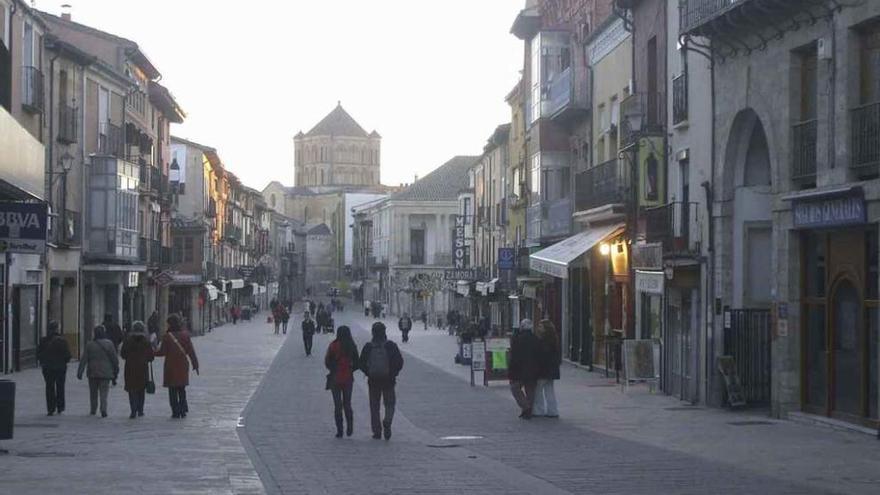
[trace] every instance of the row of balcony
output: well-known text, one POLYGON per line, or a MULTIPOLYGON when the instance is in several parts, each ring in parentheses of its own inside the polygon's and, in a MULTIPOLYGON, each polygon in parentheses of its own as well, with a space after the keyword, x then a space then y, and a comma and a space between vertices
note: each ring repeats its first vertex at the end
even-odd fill
MULTIPOLYGON (((857 171, 867 170, 871 173, 876 173, 880 162, 880 102, 864 105, 851 110, 850 119, 851 145, 850 149, 851 155, 850 166, 857 171)), ((818 122, 815 118, 793 124, 791 133, 792 152, 791 175, 794 180, 809 182, 815 181, 817 166, 818 122)))

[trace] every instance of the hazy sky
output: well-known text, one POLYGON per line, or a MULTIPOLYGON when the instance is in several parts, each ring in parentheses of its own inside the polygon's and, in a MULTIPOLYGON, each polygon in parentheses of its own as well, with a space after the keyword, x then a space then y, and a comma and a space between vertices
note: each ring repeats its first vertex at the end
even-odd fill
POLYGON ((62 3, 71 3, 73 20, 136 41, 163 74, 163 80, 188 114, 185 124, 171 128, 174 134, 217 148, 225 164, 249 185, 260 189, 272 179, 293 185, 293 135, 300 130, 307 131, 341 100, 344 107, 368 132, 375 129, 382 135, 382 183, 411 182, 414 174, 422 176, 456 154, 479 154, 496 125, 509 121, 510 112, 504 98, 519 78, 523 44, 508 32, 524 0, 254 0, 243 2, 216 0, 36 0, 37 8, 59 15, 62 3))

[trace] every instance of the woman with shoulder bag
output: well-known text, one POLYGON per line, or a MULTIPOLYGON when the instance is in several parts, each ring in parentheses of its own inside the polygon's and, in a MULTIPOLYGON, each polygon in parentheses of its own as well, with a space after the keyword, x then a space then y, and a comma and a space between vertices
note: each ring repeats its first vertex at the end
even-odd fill
POLYGON ((124 386, 129 395, 130 409, 130 419, 143 416, 145 397, 148 386, 152 387, 151 393, 155 391, 152 377, 151 368, 154 355, 152 347, 146 336, 144 323, 136 320, 132 325, 131 330, 123 342, 120 354, 125 361, 124 374, 124 386))
POLYGON ((351 399, 353 383, 353 373, 358 367, 359 357, 357 347, 351 336, 350 327, 342 325, 337 329, 336 338, 329 346, 325 358, 325 365, 330 372, 327 376, 326 388, 331 391, 334 403, 335 424, 337 429, 336 437, 340 439, 343 435, 343 411, 347 425, 346 435, 350 437, 353 433, 353 412, 351 404, 351 399))
POLYGON ((180 317, 173 313, 167 320, 168 328, 160 343, 159 348, 155 351, 155 356, 165 356, 163 384, 169 391, 169 400, 172 411, 172 418, 185 418, 188 412, 188 405, 186 397, 186 387, 189 383, 189 374, 190 360, 194 371, 198 374, 199 364, 188 332, 182 329, 180 317))

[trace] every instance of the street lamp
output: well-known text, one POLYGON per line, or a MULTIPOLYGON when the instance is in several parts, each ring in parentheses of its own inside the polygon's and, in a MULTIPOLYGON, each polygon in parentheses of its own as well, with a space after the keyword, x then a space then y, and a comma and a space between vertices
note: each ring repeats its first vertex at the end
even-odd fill
MULTIPOLYGON (((66 229, 66 212, 67 190, 67 175, 71 169, 75 158, 66 151, 59 158, 59 164, 61 171, 50 170, 51 184, 54 188, 54 176, 60 175, 62 180, 61 187, 61 209, 60 220, 62 241, 66 241, 68 237, 66 229)), ((51 186, 50 188, 50 203, 51 201, 51 186)))

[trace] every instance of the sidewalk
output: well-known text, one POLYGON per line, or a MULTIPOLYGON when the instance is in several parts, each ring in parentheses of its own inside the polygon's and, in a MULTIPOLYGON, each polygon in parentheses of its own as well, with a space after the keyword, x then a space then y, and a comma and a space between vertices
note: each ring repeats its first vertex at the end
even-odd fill
POLYGON ((17 383, 15 432, 13 440, 0 442, 0 447, 10 450, 10 454, 0 456, 0 492, 19 495, 54 493, 74 494, 119 493, 192 494, 263 494, 263 487, 239 439, 236 428, 241 413, 283 341, 265 322, 265 313, 260 313, 254 320, 225 325, 192 340, 200 362, 200 377, 192 373, 187 391, 191 414, 184 420, 171 420, 166 389, 161 387, 163 358, 157 358, 154 365, 157 394, 147 397, 144 418, 128 419, 129 407, 121 375, 118 386, 110 390, 109 417, 88 416, 88 381, 76 379, 76 361, 67 366, 67 406, 63 415, 46 417, 43 379, 39 370, 33 369, 6 376, 17 383))
MULTIPOLYGON (((809 484, 824 490, 847 493, 880 493, 880 441, 867 435, 773 419, 756 412, 733 412, 722 409, 696 407, 659 393, 650 394, 645 386, 632 387, 625 395, 612 377, 605 378, 604 373, 592 372, 564 363, 561 378, 555 385, 562 422, 616 438, 690 455, 786 481, 809 484)), ((410 343, 400 345, 405 353, 460 379, 463 387, 469 387, 469 367, 455 364, 453 358, 457 350, 456 338, 436 329, 424 331, 419 323, 410 334, 410 343)), ((489 389, 482 386, 482 376, 477 374, 477 389, 508 398, 512 404, 510 410, 498 413, 516 414, 506 382, 491 382, 489 389)), ((400 343, 396 319, 386 318, 389 337, 400 343)), ((366 325, 372 322, 361 313, 356 318, 366 325)))

